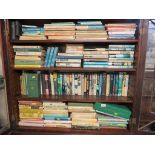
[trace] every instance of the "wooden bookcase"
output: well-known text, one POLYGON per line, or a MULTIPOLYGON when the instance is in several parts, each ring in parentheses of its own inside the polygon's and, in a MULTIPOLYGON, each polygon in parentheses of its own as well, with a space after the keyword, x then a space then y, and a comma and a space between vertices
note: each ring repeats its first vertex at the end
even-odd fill
MULTIPOLYGON (((1 21, 3 51, 4 55, 6 82, 7 88, 8 104, 11 129, 12 134, 136 134, 139 116, 139 107, 141 98, 144 69, 145 54, 146 52, 147 34, 148 20, 140 20, 112 19, 107 20, 101 19, 105 23, 122 23, 133 22, 138 25, 136 32, 136 39, 124 40, 32 40, 34 41, 26 40, 11 40, 10 38, 11 30, 10 26, 11 20, 1 21), (131 108, 132 112, 132 116, 129 125, 128 129, 105 129, 89 130, 67 129, 63 128, 27 127, 18 126, 18 122, 19 118, 18 113, 18 100, 30 100, 47 101, 61 101, 92 102, 108 102, 118 104, 123 104, 127 105, 131 108), (66 43, 72 43, 95 44, 101 44, 107 46, 110 44, 136 44, 135 57, 135 69, 125 69, 117 68, 119 69, 105 68, 98 69, 94 68, 59 68, 52 68, 48 69, 43 67, 38 69, 34 68, 29 69, 27 68, 19 69, 13 67, 14 61, 14 53, 12 47, 14 45, 42 45, 46 46, 53 45, 63 45, 66 43), (131 83, 129 91, 132 95, 128 97, 94 96, 51 96, 47 97, 43 96, 39 98, 30 98, 24 97, 20 95, 20 75, 23 70, 28 71, 38 71, 49 72, 53 71, 58 72, 104 72, 126 72, 132 75, 134 83, 131 83)), ((44 23, 50 23, 56 21, 77 21, 77 19, 55 20, 38 20, 30 20, 19 20, 21 24, 34 25, 43 26, 44 23)))

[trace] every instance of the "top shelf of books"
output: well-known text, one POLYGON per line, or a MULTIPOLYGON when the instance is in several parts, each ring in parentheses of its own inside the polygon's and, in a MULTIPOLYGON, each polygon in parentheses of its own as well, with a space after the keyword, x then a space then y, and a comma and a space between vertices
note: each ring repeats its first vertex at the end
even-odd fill
POLYGON ((11 43, 16 44, 22 44, 33 43, 37 44, 35 43, 45 43, 43 44, 50 43, 96 43, 94 42, 99 43, 137 43, 138 41, 138 39, 118 39, 120 40, 116 39, 107 40, 97 39, 99 40, 95 39, 90 39, 92 40, 87 39, 83 39, 69 40, 59 40, 53 39, 55 40, 12 40, 11 43))

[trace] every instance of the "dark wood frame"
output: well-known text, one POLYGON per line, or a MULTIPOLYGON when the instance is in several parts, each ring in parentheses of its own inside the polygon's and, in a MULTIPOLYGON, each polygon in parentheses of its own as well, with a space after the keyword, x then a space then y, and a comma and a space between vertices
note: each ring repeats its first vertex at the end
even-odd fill
MULTIPOLYGON (((7 91, 9 110, 9 115, 11 127, 12 134, 136 134, 138 130, 139 117, 139 113, 142 91, 142 87, 144 71, 144 65, 146 52, 147 38, 147 32, 148 20, 140 20, 139 28, 138 26, 139 32, 138 39, 132 40, 107 40, 99 41, 93 40, 89 41, 85 40, 69 41, 60 40, 58 41, 54 40, 32 41, 21 41, 19 40, 11 41, 9 37, 10 31, 10 20, 5 20, 7 21, 1 20, 2 42, 3 48, 5 67, 5 71, 7 91), (76 43, 89 43, 93 42, 108 43, 134 43, 138 45, 136 56, 137 61, 136 65, 136 69, 99 69, 101 70, 95 69, 85 69, 81 68, 73 69, 79 72, 83 72, 96 71, 94 72, 102 71, 106 71, 110 72, 117 71, 126 71, 135 75, 136 79, 133 98, 125 97, 127 98, 119 97, 107 97, 103 98, 101 97, 97 98, 93 97, 88 98, 79 96, 75 98, 73 97, 46 97, 38 98, 37 100, 50 100, 71 101, 84 101, 91 102, 93 99, 94 101, 111 102, 124 104, 128 104, 132 107, 133 115, 130 124, 130 130, 114 129, 109 129, 87 130, 66 129, 62 128, 50 128, 28 127, 20 127, 17 125, 18 121, 18 111, 17 100, 31 100, 29 99, 21 96, 16 92, 19 92, 19 79, 20 69, 14 68, 12 63, 13 61, 13 55, 11 51, 11 44, 33 44, 38 43, 42 44, 57 43, 76 43)), ((51 68, 48 70, 63 71, 67 69, 61 68, 51 68)), ((31 70, 38 70, 45 71, 48 69, 43 68, 39 69, 32 68, 31 70)), ((72 68, 68 68, 67 71, 72 72, 72 68)), ((37 23, 38 21, 29 20, 32 22, 37 23)), ((30 70, 30 69, 25 68, 21 70, 30 70)), ((117 22, 122 20, 116 20, 117 22)), ((37 99, 32 99, 33 101, 37 99)))

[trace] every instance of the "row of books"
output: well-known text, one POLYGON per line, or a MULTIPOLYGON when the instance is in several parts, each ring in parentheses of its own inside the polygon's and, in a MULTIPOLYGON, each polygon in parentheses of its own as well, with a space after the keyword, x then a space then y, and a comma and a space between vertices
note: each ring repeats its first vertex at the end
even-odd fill
POLYGON ((134 23, 117 23, 115 24, 111 23, 107 24, 104 26, 102 22, 98 20, 99 21, 85 21, 69 22, 53 22, 49 24, 45 24, 41 27, 29 25, 22 25, 22 35, 18 38, 21 40, 39 40, 54 39, 58 40, 65 39, 69 40, 69 39, 73 40, 74 39, 85 39, 83 40, 90 39, 102 40, 109 39, 133 39, 135 38, 136 24, 134 23))
POLYGON ((81 103, 71 102, 67 103, 61 102, 55 102, 45 101, 41 102, 35 101, 19 101, 19 126, 26 126, 47 127, 56 127, 69 128, 90 129, 96 129, 101 127, 116 128, 127 128, 128 123, 131 115, 131 111, 130 110, 127 106, 114 104, 97 102, 93 104, 94 103, 81 103))
POLYGON ((20 78, 21 80, 21 94, 25 96, 32 97, 40 97, 40 95, 46 95, 44 96, 55 95, 93 95, 120 96, 128 96, 128 92, 129 74, 120 72, 121 73, 101 73, 97 74, 93 73, 92 74, 88 73, 53 73, 49 74, 41 73, 33 73, 23 72, 20 78))
POLYGON ((40 46, 13 46, 13 47, 15 54, 15 67, 44 67, 48 68, 53 67, 75 67, 94 68, 133 68, 134 62, 134 57, 135 45, 111 45, 110 44, 108 48, 100 47, 93 47, 89 46, 85 47, 84 46, 83 44, 66 44, 65 49, 61 50, 60 51, 60 47, 55 46, 47 48, 46 52, 45 53, 45 48, 40 46))
POLYGON ((119 24, 117 23, 113 24, 109 23, 111 24, 106 24, 106 28, 108 33, 108 38, 111 39, 135 39, 135 33, 137 25, 134 23, 119 23, 119 24))

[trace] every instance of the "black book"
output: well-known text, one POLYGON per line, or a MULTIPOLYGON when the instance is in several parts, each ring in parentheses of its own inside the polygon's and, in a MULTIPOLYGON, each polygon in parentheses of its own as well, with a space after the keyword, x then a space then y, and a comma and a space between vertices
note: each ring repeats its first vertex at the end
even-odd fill
POLYGON ((21 25, 19 21, 15 21, 15 35, 18 37, 21 35, 22 31, 21 25))
POLYGON ((110 96, 114 95, 113 94, 113 76, 115 75, 111 74, 110 75, 110 96))
POLYGON ((15 21, 12 21, 11 24, 11 40, 16 40, 16 25, 15 21))

